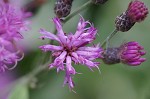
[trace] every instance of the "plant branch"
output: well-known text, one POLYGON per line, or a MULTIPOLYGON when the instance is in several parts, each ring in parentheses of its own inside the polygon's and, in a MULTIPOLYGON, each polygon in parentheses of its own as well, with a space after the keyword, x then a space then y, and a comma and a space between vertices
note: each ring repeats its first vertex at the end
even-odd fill
POLYGON ((101 47, 103 47, 107 44, 106 43, 110 41, 110 39, 114 37, 118 31, 119 30, 114 29, 109 35, 103 42, 101 45, 101 47))

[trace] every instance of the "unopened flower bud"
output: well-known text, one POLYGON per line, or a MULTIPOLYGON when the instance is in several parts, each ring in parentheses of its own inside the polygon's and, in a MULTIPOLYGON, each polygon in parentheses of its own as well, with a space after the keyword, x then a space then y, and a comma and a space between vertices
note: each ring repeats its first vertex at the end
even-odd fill
POLYGON ((136 1, 131 1, 128 7, 127 11, 128 13, 127 14, 133 21, 134 22, 141 22, 142 21, 147 17, 148 13, 148 9, 143 2, 142 2, 138 0, 134 0, 136 1))
POLYGON ((109 0, 93 0, 91 1, 95 4, 103 4, 107 2, 109 0))
POLYGON ((125 32, 131 29, 133 25, 137 22, 141 22, 142 21, 146 18, 148 13, 148 9, 144 4, 144 3, 138 0, 137 0, 130 2, 127 10, 121 14, 121 15, 117 17, 115 21, 116 27, 117 30, 120 31, 125 32))
POLYGON ((104 58, 103 59, 104 63, 112 65, 111 64, 121 63, 119 62, 126 64, 130 66, 137 66, 141 64, 142 62, 146 61, 146 59, 141 57, 147 53, 144 50, 143 52, 144 48, 140 45, 138 44, 140 43, 133 41, 130 42, 126 43, 120 46, 121 47, 113 48, 108 48, 104 51, 103 56, 104 58))
POLYGON ((64 17, 68 16, 70 14, 73 0, 57 0, 55 4, 54 11, 57 17, 61 18, 64 17))
POLYGON ((116 29, 119 31, 125 32, 131 29, 132 27, 135 23, 136 22, 134 22, 128 17, 126 12, 123 12, 119 17, 118 15, 115 21, 116 29))
POLYGON ((120 48, 108 48, 104 51, 103 56, 104 58, 103 59, 104 63, 109 64, 113 64, 120 63, 120 59, 118 55, 119 49, 120 48))
POLYGON ((120 56, 119 54, 121 62, 123 63, 131 66, 135 66, 139 65, 147 59, 140 57, 146 54, 146 52, 142 50, 144 49, 141 45, 140 46, 138 42, 132 41, 133 42, 129 42, 124 44, 120 46, 120 56))

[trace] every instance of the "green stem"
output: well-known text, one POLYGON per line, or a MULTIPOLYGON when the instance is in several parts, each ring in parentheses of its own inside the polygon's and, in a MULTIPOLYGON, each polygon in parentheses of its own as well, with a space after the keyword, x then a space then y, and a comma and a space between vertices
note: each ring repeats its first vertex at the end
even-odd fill
POLYGON ((84 4, 80 7, 75 10, 69 15, 64 19, 63 23, 65 23, 79 13, 92 4, 92 0, 90 0, 84 4))
POLYGON ((104 47, 106 45, 107 41, 109 42, 111 38, 113 38, 116 34, 118 31, 119 30, 114 29, 113 32, 112 31, 106 39, 105 39, 101 45, 101 47, 104 47))
POLYGON ((42 72, 43 70, 48 69, 48 64, 49 66, 50 62, 51 61, 47 62, 43 65, 40 66, 36 68, 32 71, 30 72, 32 73, 30 73, 24 77, 27 78, 28 80, 29 81, 38 74, 42 72))

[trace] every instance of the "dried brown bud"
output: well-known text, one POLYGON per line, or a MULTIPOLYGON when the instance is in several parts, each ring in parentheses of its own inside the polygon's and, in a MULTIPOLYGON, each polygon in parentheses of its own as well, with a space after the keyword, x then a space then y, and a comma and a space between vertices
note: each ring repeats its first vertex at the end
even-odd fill
POLYGON ((55 4, 54 11, 58 18, 59 17, 60 18, 68 16, 70 14, 73 0, 57 0, 55 4))

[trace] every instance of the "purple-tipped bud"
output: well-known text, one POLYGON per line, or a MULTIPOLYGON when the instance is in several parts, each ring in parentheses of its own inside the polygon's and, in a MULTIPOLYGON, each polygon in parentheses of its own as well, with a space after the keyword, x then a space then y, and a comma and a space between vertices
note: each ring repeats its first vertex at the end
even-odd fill
POLYGON ((132 22, 140 22, 144 20, 147 16, 148 14, 148 9, 143 2, 142 2, 138 0, 134 0, 136 1, 131 1, 128 7, 127 12, 128 12, 128 16, 134 21, 132 22))
POLYGON ((125 32, 131 29, 132 27, 135 23, 136 22, 134 22, 128 17, 126 12, 123 12, 119 17, 118 15, 115 21, 116 29, 119 31, 125 32))
POLYGON ((109 0, 93 0, 91 1, 95 4, 103 4, 107 2, 109 0))
POLYGON ((103 59, 104 63, 109 64, 113 64, 120 63, 120 58, 118 52, 119 52, 119 48, 108 48, 104 51, 103 56, 104 58, 103 59))
POLYGON ((70 14, 73 0, 57 0, 55 4, 54 11, 57 17, 61 18, 64 17, 68 16, 70 14))
POLYGON ((133 42, 129 42, 122 45, 120 47, 121 51, 120 49, 120 58, 121 62, 122 62, 128 65, 133 66, 138 66, 139 65, 147 59, 140 57, 146 54, 146 53, 147 52, 143 51, 143 47, 141 45, 140 46, 138 42, 132 41, 133 42))

